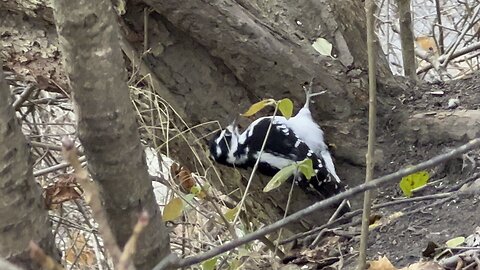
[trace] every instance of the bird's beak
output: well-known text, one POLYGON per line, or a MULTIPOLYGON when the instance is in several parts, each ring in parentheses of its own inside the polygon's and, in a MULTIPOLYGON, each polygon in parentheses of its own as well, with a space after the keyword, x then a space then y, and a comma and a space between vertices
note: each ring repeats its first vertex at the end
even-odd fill
POLYGON ((238 125, 238 122, 240 115, 236 115, 231 124, 234 128, 235 127, 238 125))
POLYGON ((238 133, 238 128, 237 124, 238 126, 239 115, 236 115, 232 122, 226 127, 226 130, 230 131, 230 132, 235 134, 238 133))

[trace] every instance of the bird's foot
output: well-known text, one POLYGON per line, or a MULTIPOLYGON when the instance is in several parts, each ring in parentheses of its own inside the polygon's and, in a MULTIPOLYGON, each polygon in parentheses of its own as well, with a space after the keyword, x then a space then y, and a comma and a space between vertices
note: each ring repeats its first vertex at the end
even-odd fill
POLYGON ((313 81, 313 77, 312 79, 308 85, 303 85, 303 89, 305 93, 306 99, 304 107, 308 109, 312 97, 320 95, 326 93, 326 90, 314 93, 312 91, 313 81))

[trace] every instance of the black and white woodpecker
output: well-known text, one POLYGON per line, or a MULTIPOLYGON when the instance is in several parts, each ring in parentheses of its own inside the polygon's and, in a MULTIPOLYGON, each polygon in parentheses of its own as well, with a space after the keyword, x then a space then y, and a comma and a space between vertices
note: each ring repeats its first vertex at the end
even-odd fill
MULTIPOLYGON (((263 174, 272 176, 281 169, 294 163, 302 161, 306 158, 311 158, 316 176, 309 180, 300 174, 294 176, 295 182, 306 191, 316 191, 326 198, 333 196, 345 190, 345 186, 336 173, 332 158, 324 139, 324 134, 321 128, 313 119, 309 108, 310 98, 319 93, 311 94, 311 85, 305 88, 306 102, 302 109, 293 117, 287 119, 281 116, 271 116, 259 118, 253 122, 241 133, 235 120, 223 130, 217 133, 210 142, 210 153, 213 159, 222 164, 242 168, 253 167, 259 158, 258 171, 263 174), (260 151, 268 130, 270 123, 272 124, 263 152, 260 151)), ((342 212, 348 211, 351 205, 347 202, 346 206, 342 208, 342 212)))

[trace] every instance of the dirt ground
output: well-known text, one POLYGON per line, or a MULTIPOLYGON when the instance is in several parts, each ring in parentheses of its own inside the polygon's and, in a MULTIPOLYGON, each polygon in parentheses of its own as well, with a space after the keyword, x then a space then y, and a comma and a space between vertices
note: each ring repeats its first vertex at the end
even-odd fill
MULTIPOLYGON (((390 223, 373 230, 369 236, 368 247, 368 258, 373 259, 386 255, 394 265, 399 268, 419 261, 429 241, 433 242, 440 246, 452 238, 462 236, 466 237, 474 232, 476 227, 480 225, 480 206, 478 194, 465 197, 454 197, 447 199, 438 199, 394 205, 371 212, 386 217, 396 212, 410 213, 394 220, 390 223)), ((409 106, 411 115, 418 113, 441 110, 476 110, 480 108, 480 75, 476 74, 473 79, 479 83, 475 84, 467 84, 462 80, 446 84, 431 84, 413 88, 404 94, 404 104, 409 106), (460 100, 458 108, 448 109, 448 101, 454 98, 460 100), (444 94, 431 94, 442 90, 444 94)), ((429 170, 432 178, 428 181, 433 183, 413 196, 421 196, 446 192, 451 188, 463 186, 462 182, 469 179, 473 182, 478 179, 480 152, 473 151, 467 156, 460 157, 429 170)), ((384 141, 390 145, 392 156, 387 157, 391 162, 384 162, 387 166, 377 169, 377 175, 381 175, 395 171, 405 165, 418 163, 455 146, 459 146, 463 142, 441 142, 437 145, 429 144, 424 145, 413 143, 407 149, 401 138, 397 135, 393 135, 392 141, 384 141)), ((382 203, 403 198, 399 186, 388 186, 378 191, 374 204, 382 203)), ((357 255, 345 262, 345 269, 353 269, 356 261, 357 255)), ((357 250, 359 241, 358 236, 347 242, 353 249, 357 250)), ((475 189, 467 184, 463 188, 470 189, 475 189)))

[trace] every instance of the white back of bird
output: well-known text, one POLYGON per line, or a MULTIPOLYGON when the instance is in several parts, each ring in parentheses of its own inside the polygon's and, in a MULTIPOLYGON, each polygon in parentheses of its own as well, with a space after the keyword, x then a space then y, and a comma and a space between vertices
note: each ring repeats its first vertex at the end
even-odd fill
POLYGON ((337 174, 335 168, 332 158, 324 139, 324 132, 320 127, 313 119, 310 111, 308 107, 304 106, 295 116, 287 120, 285 117, 279 116, 275 117, 275 121, 277 121, 286 125, 296 133, 299 138, 303 140, 308 147, 317 155, 322 157, 325 162, 327 169, 338 182, 340 182, 340 179, 337 174))

